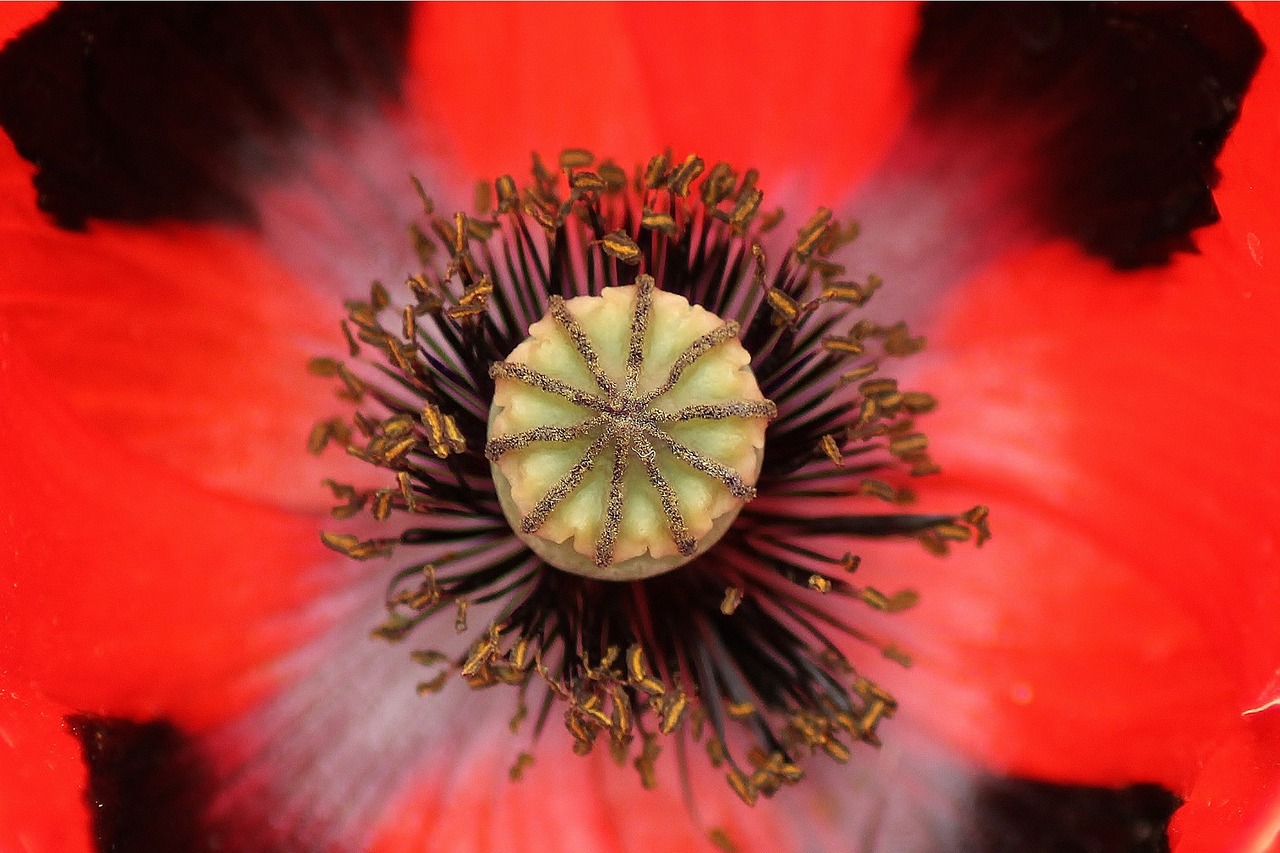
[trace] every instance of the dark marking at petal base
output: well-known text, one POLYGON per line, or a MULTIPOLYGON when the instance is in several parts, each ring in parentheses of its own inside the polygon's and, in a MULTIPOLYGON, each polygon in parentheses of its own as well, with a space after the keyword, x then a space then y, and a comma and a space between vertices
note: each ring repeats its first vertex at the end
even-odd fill
POLYGON ((1118 789, 1063 785, 1020 779, 997 779, 980 784, 975 795, 973 829, 975 833, 975 846, 964 848, 983 853, 1166 853, 1168 849, 1167 825, 1181 800, 1159 785, 1143 784, 1118 789))
POLYGON ((214 848, 199 822, 207 786, 207 774, 186 737, 167 721, 138 722, 110 717, 74 716, 66 720, 73 734, 79 739, 89 777, 85 796, 90 812, 94 840, 100 853, 183 853, 214 848))
POLYGON ((299 129, 336 130, 347 106, 393 101, 399 97, 407 50, 408 7, 382 4, 86 4, 63 6, 13 40, 0 53, 0 121, 22 156, 38 166, 35 182, 39 203, 64 228, 82 228, 91 217, 141 223, 163 218, 252 222, 253 208, 243 189, 251 178, 281 174, 290 166, 278 143, 299 129))
POLYGON ((960 121, 996 139, 1007 139, 1011 130, 1033 133, 1039 156, 1033 186, 1038 216, 1053 233, 1076 239, 1087 252, 1108 258, 1119 269, 1166 263, 1173 251, 1194 251, 1190 230, 1219 220, 1211 191, 1219 179, 1214 163, 1233 125, 1263 52, 1259 37, 1229 4, 974 4, 932 3, 923 9, 921 30, 909 62, 918 91, 918 116, 926 121, 960 121))

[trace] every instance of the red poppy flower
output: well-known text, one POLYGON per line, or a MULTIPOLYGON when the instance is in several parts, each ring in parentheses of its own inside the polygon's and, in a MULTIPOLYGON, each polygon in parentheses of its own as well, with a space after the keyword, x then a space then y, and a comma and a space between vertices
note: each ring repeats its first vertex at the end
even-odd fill
MULTIPOLYGON (((1038 849, 1091 841, 1109 849, 1153 849, 1174 794, 1184 802, 1170 830, 1178 850, 1270 850, 1280 836, 1280 587, 1277 413, 1271 399, 1276 284, 1280 69, 1268 55, 1250 87, 1258 45, 1231 9, 1081 10, 639 5, 388 9, 0 10, 0 229, 0 507, 7 524, 0 602, 0 848, 20 850, 345 849, 690 849, 708 841, 741 849, 1038 849), (520 169, 529 153, 575 145, 636 163, 665 146, 758 167, 768 198, 800 211, 823 202, 864 224, 848 262, 886 278, 869 310, 912 321, 931 341, 909 377, 943 403, 927 425, 944 472, 921 491, 926 509, 991 505, 997 537, 942 561, 892 542, 856 545, 875 584, 919 589, 923 605, 873 624, 913 652, 916 667, 887 675, 902 704, 882 747, 751 810, 691 769, 699 820, 689 819, 674 766, 651 792, 600 755, 560 759, 555 741, 517 784, 507 774, 522 745, 506 731, 510 707, 457 686, 425 701, 412 695, 418 669, 402 651, 369 642, 387 578, 338 558, 316 539, 329 503, 321 477, 367 477, 356 463, 305 453, 311 424, 336 412, 330 388, 302 374, 309 355, 345 347, 334 321, 371 278, 401 276, 416 199, 403 186, 416 173, 442 208, 466 207, 476 180, 520 169)), ((1265 39, 1280 32, 1274 12, 1246 9, 1265 39)))

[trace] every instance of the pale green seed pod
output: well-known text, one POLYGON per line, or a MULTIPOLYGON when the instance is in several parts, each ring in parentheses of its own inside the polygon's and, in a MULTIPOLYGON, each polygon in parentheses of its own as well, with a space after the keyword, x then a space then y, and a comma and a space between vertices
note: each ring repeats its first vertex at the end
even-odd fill
POLYGON ((606 580, 634 580, 662 573, 687 563, 718 541, 754 493, 763 458, 766 426, 777 408, 764 398, 750 367, 750 356, 737 339, 738 328, 681 296, 656 290, 651 277, 641 275, 635 285, 605 288, 600 295, 552 300, 548 316, 530 326, 528 338, 492 369, 495 385, 486 450, 503 510, 517 535, 550 564, 570 572, 606 580))

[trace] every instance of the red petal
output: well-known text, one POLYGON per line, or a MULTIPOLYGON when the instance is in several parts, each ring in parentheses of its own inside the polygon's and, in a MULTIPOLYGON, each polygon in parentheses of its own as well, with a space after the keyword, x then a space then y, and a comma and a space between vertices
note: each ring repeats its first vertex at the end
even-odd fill
MULTIPOLYGON (((567 744, 558 742, 543 749, 519 782, 509 782, 507 772, 512 760, 505 749, 490 749, 468 757, 454 774, 442 774, 434 783, 418 790, 389 815, 373 848, 376 853, 406 853, 427 849, 445 849, 462 853, 479 853, 517 849, 531 853, 643 851, 655 853, 710 849, 704 833, 687 812, 675 773, 666 773, 656 791, 642 791, 630 767, 615 765, 603 749, 585 759, 570 754, 567 744)), ((790 849, 778 810, 764 804, 754 811, 726 802, 719 789, 723 782, 698 768, 696 787, 702 818, 710 826, 718 826, 745 851, 790 849)), ((705 762, 704 756, 694 755, 693 762, 705 762)), ((557 732, 550 740, 563 741, 557 732)))
POLYGON ((29 182, 31 167, 0 141, 0 237, 6 249, 0 264, 0 310, 17 343, 46 375, 41 393, 66 399, 78 413, 138 455, 163 463, 204 484, 294 507, 317 509, 329 501, 318 482, 335 471, 333 462, 313 458, 305 449, 307 435, 315 420, 341 411, 329 382, 305 375, 308 356, 341 347, 336 300, 323 299, 267 259, 240 233, 173 226, 146 230, 103 225, 84 235, 53 229, 36 210, 29 182))
POLYGON ((1204 234, 1205 255, 1164 270, 1117 278, 1061 245, 1038 250, 964 290, 935 342, 936 363, 919 382, 939 394, 944 408, 931 425, 938 456, 969 499, 991 501, 997 538, 985 560, 968 555, 944 569, 960 587, 988 580, 989 648, 971 646, 957 677, 1007 696, 1010 672, 1023 672, 1035 698, 1021 709, 1006 705, 989 724, 999 741, 985 744, 993 759, 1024 772, 1071 778, 1159 778, 1185 791, 1200 744, 1256 697, 1275 670, 1280 642, 1278 552, 1280 456, 1273 439, 1280 429, 1272 366, 1280 362, 1274 326, 1280 315, 1280 296, 1254 258, 1246 238, 1229 222, 1204 234))
MULTIPOLYGON (((1241 8, 1269 48, 1241 111, 1241 119, 1218 162, 1224 178, 1215 195, 1224 219, 1223 225, 1232 233, 1227 241, 1237 262, 1257 275, 1268 273, 1272 282, 1280 265, 1280 221, 1275 202, 1280 198, 1280 178, 1274 165, 1280 157, 1280 122, 1276 118, 1280 105, 1280 58, 1276 54, 1280 40, 1280 9, 1267 3, 1244 3, 1241 8), (1242 241, 1254 268, 1244 263, 1240 251, 1242 241)), ((1206 245, 1206 254, 1213 250, 1206 245)))
POLYGON ((827 192, 843 191, 882 153, 906 111, 904 60, 917 23, 915 7, 905 4, 858 6, 788 4, 467 6, 442 4, 419 11, 414 46, 417 98, 460 153, 460 162, 478 177, 524 168, 532 149, 549 156, 568 146, 585 146, 628 167, 666 146, 761 169, 767 180, 780 180, 800 167, 827 192))
POLYGON ((931 346, 932 362, 917 382, 940 396, 942 409, 926 423, 959 502, 991 502, 995 538, 984 552, 964 552, 937 568, 913 565, 927 598, 918 619, 938 630, 921 641, 938 661, 944 648, 959 649, 941 676, 962 682, 964 703, 939 714, 942 724, 998 766, 1054 779, 1107 782, 1156 780, 1186 793, 1208 748, 1258 697, 1278 666, 1280 592, 1280 409, 1275 396, 1274 366, 1280 362, 1280 301, 1266 241, 1280 241, 1275 182, 1277 77, 1275 58, 1268 58, 1223 159, 1222 224, 1201 232, 1202 257, 1182 257, 1174 267, 1120 276, 1064 246, 1048 246, 1010 262, 959 292, 931 346))
POLYGON ((685 771, 678 770, 674 738, 659 738, 655 790, 643 790, 632 767, 614 763, 604 743, 585 759, 572 755, 565 733, 548 729, 533 747, 537 756, 518 782, 509 781, 509 770, 521 745, 512 742, 505 725, 477 721, 466 735, 467 752, 452 760, 436 763, 409 794, 390 808, 371 847, 378 853, 402 853, 438 849, 471 853, 491 851, 654 851, 716 850, 708 838, 713 829, 742 853, 800 850, 930 850, 940 838, 962 839, 971 845, 981 836, 972 805, 976 780, 970 767, 899 725, 893 742, 881 750, 857 750, 849 765, 837 765, 816 758, 807 766, 810 778, 798 787, 746 808, 724 782, 723 768, 713 770, 699 744, 690 744, 685 771))
MULTIPOLYGON (((1218 650, 1206 641, 1204 626, 1158 578, 1142 574, 1142 553, 1100 530, 1092 503, 1069 511, 1049 504, 1033 481, 1024 489, 992 468, 989 478, 980 473, 925 487, 932 508, 962 508, 983 501, 991 507, 993 539, 980 550, 961 546, 943 561, 890 546, 863 548, 862 578, 877 589, 915 588, 923 596, 919 607, 884 626, 917 664, 908 672, 853 659, 899 697, 904 711, 994 771, 1063 783, 1113 785, 1156 780, 1184 791, 1207 735, 1227 714, 1238 689, 1218 650)), ((966 468, 940 415, 929 430, 950 473, 966 468)), ((998 440, 971 422, 968 434, 975 443, 998 440)), ((985 388, 973 388, 974 406, 992 410, 985 388)), ((998 438, 1006 452, 1034 446, 1037 438, 1029 434, 1017 449, 998 438)))
POLYGON ((0 47, 24 29, 40 20, 55 7, 57 3, 47 2, 7 2, 0 5, 0 47))
POLYGON ((640 62, 624 34, 622 9, 604 4, 529 6, 518 4, 471 5, 425 4, 417 9, 411 48, 411 98, 429 115, 435 137, 443 135, 459 154, 453 159, 477 180, 527 167, 531 150, 550 157, 569 146, 592 146, 600 155, 621 158, 624 164, 651 155, 657 144, 641 94, 644 84, 640 62))
POLYGON ((47 700, 15 679, 0 675, 0 850, 20 852, 59 851, 63 853, 89 853, 94 849, 90 841, 88 816, 81 792, 86 781, 77 742, 66 730, 63 707, 47 700))
POLYGON ((1273 710, 1245 717, 1216 747, 1212 757, 1201 771, 1184 807, 1177 814, 1171 828, 1171 838, 1178 853, 1266 853, 1280 848, 1280 715, 1273 710))
MULTIPOLYGON (((1276 675, 1258 696, 1251 713, 1239 717, 1207 755, 1196 781, 1170 830, 1178 853, 1195 853, 1226 850, 1259 853, 1280 847, 1280 705, 1280 661, 1273 657, 1276 675)), ((1280 124, 1275 120, 1276 105, 1280 103, 1280 63, 1273 52, 1268 55, 1244 109, 1242 121, 1221 161, 1225 176, 1218 198, 1230 233, 1230 243, 1238 257, 1242 246, 1269 290, 1273 290, 1280 244, 1280 219, 1275 208, 1280 195, 1280 181, 1273 166, 1280 156, 1280 124)), ((1245 4, 1242 9, 1270 45, 1280 41, 1280 11, 1267 4, 1245 4)), ((1271 568, 1264 563, 1254 569, 1261 575, 1271 568)), ((1248 269, 1242 258, 1236 262, 1248 269)))
POLYGON ((3 666, 39 687, 51 698, 81 711, 143 717, 170 714, 191 725, 202 725, 233 711, 262 685, 236 681, 268 660, 296 639, 297 625, 272 623, 270 618, 299 607, 308 591, 303 569, 322 561, 314 520, 215 494, 119 448, 111 438, 89 428, 51 398, 48 382, 14 345, 14 335, 0 323, 0 446, 21 450, 0 455, 0 518, 6 521, 0 559, 3 666))
POLYGON ((644 76, 646 101, 660 144, 759 169, 769 182, 800 175, 827 194, 819 203, 835 203, 888 148, 911 103, 905 71, 907 55, 919 24, 915 4, 803 4, 785 3, 705 4, 624 4, 623 9, 644 76))

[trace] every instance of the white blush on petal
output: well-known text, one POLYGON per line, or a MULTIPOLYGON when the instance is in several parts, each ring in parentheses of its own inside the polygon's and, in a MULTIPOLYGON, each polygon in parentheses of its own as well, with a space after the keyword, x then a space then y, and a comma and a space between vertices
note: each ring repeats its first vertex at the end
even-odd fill
POLYGON ((891 737, 880 750, 858 745, 849 764, 843 766, 816 756, 806 763, 807 780, 749 808, 727 788, 722 771, 711 768, 700 746, 689 751, 693 812, 688 809, 674 759, 674 744, 665 742, 657 763, 657 790, 643 791, 631 766, 616 767, 603 747, 585 759, 570 754, 568 739, 557 726, 548 730, 523 780, 512 784, 506 776, 515 752, 504 729, 479 731, 465 762, 441 778, 429 778, 390 811, 384 831, 396 837, 395 853, 430 853, 434 851, 519 851, 523 853, 607 853, 652 850, 715 850, 706 839, 713 827, 724 831, 740 853, 921 853, 974 848, 964 843, 980 771, 923 734, 913 719, 894 720, 891 737), (421 832, 395 832, 396 821, 421 832))
POLYGON ((296 136, 283 146, 288 161, 286 178, 261 177, 252 192, 260 222, 262 240, 267 251, 322 292, 344 299, 364 297, 372 280, 381 279, 394 294, 419 267, 408 228, 412 222, 425 226, 421 202, 411 183, 411 176, 420 179, 438 214, 450 219, 455 210, 471 211, 476 183, 487 176, 462 175, 449 166, 455 159, 440 146, 429 144, 413 121, 390 110, 372 110, 343 118, 340 129, 330 125, 312 134, 296 136))
POLYGON ((372 638, 369 632, 386 617, 382 602, 387 573, 362 567, 370 579, 320 604, 314 616, 334 625, 281 663, 278 668, 285 685, 267 701, 203 742, 203 752, 214 765, 215 798, 208 815, 214 825, 245 826, 290 850, 365 849, 382 814, 410 785, 435 769, 452 767, 490 717, 505 721, 514 710, 515 691, 473 692, 453 673, 440 693, 417 696, 416 685, 440 671, 412 661, 411 650, 440 649, 454 657, 488 622, 492 608, 472 607, 468 618, 472 629, 463 636, 456 633, 452 613, 441 613, 398 644, 372 638))
POLYGON ((860 282, 873 273, 884 279, 884 285, 869 302, 862 316, 886 324, 905 320, 915 333, 927 332, 952 291, 1001 255, 1026 245, 1038 236, 1029 207, 1022 198, 1024 158, 1009 157, 991 141, 966 139, 959 134, 908 125, 878 168, 834 208, 842 219, 861 222, 861 235, 836 258, 847 266, 849 275, 860 282))

